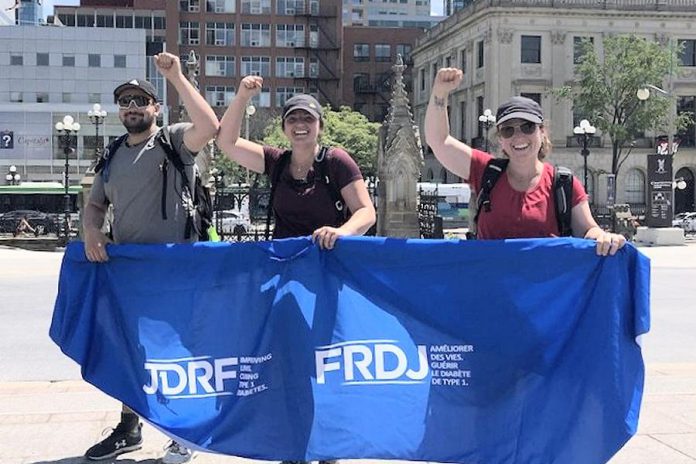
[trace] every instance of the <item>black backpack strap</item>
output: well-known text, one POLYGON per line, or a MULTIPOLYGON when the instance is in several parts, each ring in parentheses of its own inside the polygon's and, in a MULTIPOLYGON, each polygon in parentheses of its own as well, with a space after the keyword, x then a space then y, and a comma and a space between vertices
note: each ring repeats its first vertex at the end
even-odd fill
POLYGON ((267 210, 265 233, 265 239, 268 240, 270 236, 270 224, 273 211, 273 203, 276 189, 281 177, 282 172, 289 163, 291 159, 292 151, 290 150, 285 150, 280 156, 272 175, 271 181, 269 198, 267 210))
POLYGON ((319 155, 315 160, 314 164, 315 168, 315 175, 318 175, 321 181, 327 186, 331 196, 332 202, 336 211, 337 225, 339 226, 345 223, 348 217, 348 212, 342 196, 335 182, 332 182, 327 156, 329 150, 327 146, 322 146, 319 155))
POLYGON ((493 189, 498 180, 507 167, 510 159, 504 158, 492 158, 487 163, 482 175, 481 186, 477 196, 477 210, 473 221, 477 224, 479 216, 484 208, 486 212, 491 212, 491 201, 490 197, 493 189))
POLYGON ((191 203, 188 214, 185 232, 185 238, 190 239, 192 232, 196 230, 193 203, 195 199, 191 190, 191 184, 185 169, 185 165, 179 154, 173 147, 168 138, 168 134, 165 134, 166 128, 161 128, 155 136, 155 142, 159 143, 165 153, 166 157, 161 167, 163 176, 163 182, 161 198, 161 208, 162 218, 166 220, 167 216, 166 206, 168 178, 168 163, 171 162, 182 178, 182 196, 185 204, 191 203))
POLYGON ((554 176, 553 187, 556 210, 556 217, 560 236, 564 237, 568 236, 572 236, 572 223, 571 225, 572 213, 573 175, 569 168, 560 167, 554 167, 554 176))
POLYGON ((98 160, 94 168, 95 174, 101 172, 103 181, 108 182, 110 170, 109 168, 112 157, 127 138, 129 134, 124 134, 111 142, 106 148, 98 160))

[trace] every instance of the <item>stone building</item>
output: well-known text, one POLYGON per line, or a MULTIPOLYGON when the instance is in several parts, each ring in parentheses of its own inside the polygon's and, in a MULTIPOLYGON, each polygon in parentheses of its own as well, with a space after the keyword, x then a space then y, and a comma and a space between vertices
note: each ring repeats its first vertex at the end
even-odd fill
MULTIPOLYGON (((468 4, 420 38, 412 54, 414 65, 414 90, 413 107, 416 124, 422 127, 434 75, 440 67, 453 66, 464 69, 464 81, 458 90, 452 93, 449 104, 452 135, 474 146, 482 146, 486 131, 477 118, 488 108, 494 111, 500 103, 514 95, 525 95, 540 102, 549 121, 554 149, 550 162, 571 168, 579 178, 583 179, 583 160, 573 129, 579 122, 570 101, 555 99, 550 90, 574 82, 574 62, 578 59, 579 41, 589 37, 600 51, 606 34, 636 34, 652 40, 685 44, 678 70, 673 75, 673 93, 677 98, 677 111, 694 111, 696 94, 696 2, 680 0, 479 0, 468 4)), ((616 188, 616 201, 629 203, 637 210, 645 209, 647 190, 647 154, 655 152, 655 134, 648 133, 636 142, 635 147, 619 172, 616 188)), ((674 175, 686 181, 686 188, 675 193, 675 211, 694 210, 694 178, 696 174, 696 127, 692 125, 681 135, 681 144, 674 159, 674 175)), ((607 198, 607 174, 611 169, 611 148, 608 137, 601 137, 593 144, 588 160, 588 190, 595 205, 605 205, 607 198)), ((444 170, 426 147, 423 181, 458 182, 458 178, 444 170)), ((492 151, 495 151, 494 128, 491 134, 492 151)))

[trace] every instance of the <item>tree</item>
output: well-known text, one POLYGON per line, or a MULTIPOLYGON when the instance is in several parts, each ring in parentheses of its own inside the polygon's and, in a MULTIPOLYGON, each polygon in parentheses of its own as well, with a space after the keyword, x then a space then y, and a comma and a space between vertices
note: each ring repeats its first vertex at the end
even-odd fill
MULTIPOLYGON (((376 160, 378 148, 378 138, 379 124, 371 122, 363 115, 352 110, 348 106, 343 106, 337 111, 325 107, 323 114, 324 127, 320 142, 322 145, 342 147, 352 156, 359 166, 364 176, 376 175, 376 160)), ((267 127, 263 143, 274 146, 289 148, 289 142, 282 132, 280 117, 276 117, 267 127)))
MULTIPOLYGON (((667 131, 669 114, 675 106, 675 96, 653 96, 645 101, 640 101, 635 94, 648 84, 664 88, 662 84, 677 72, 678 47, 663 47, 659 44, 633 35, 617 36, 606 37, 603 42, 603 55, 599 55, 590 39, 581 43, 581 62, 576 66, 577 85, 555 89, 554 93, 559 97, 573 100, 575 111, 587 119, 605 135, 610 138, 612 146, 612 173, 616 175, 631 151, 634 139, 641 136, 645 130, 667 131)), ((674 118, 672 130, 683 128, 689 121, 689 115, 681 115, 674 118)))

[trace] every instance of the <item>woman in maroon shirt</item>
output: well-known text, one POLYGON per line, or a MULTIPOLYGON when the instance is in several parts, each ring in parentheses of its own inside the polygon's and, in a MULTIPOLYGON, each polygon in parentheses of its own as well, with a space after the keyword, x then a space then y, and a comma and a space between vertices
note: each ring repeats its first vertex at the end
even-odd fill
POLYGON ((263 80, 261 76, 247 76, 242 79, 236 96, 231 102, 222 119, 217 143, 230 159, 255 172, 263 173, 279 181, 275 189, 272 208, 275 216, 274 239, 309 235, 321 248, 332 249, 338 237, 349 235, 362 235, 375 223, 375 211, 360 171, 354 160, 341 148, 332 148, 324 151, 318 141, 323 127, 322 110, 318 102, 310 95, 298 95, 288 99, 283 109, 282 130, 291 143, 291 160, 284 164, 283 171, 277 176, 275 172, 284 150, 254 143, 239 136, 246 106, 251 98, 261 91, 263 80), (319 163, 325 163, 325 171, 351 213, 350 218, 345 222, 337 215, 330 187, 314 173, 319 163))
MULTIPOLYGON (((549 154, 551 145, 540 106, 532 100, 524 97, 513 97, 498 108, 496 121, 498 138, 502 151, 510 159, 507 167, 492 190, 490 201, 496 208, 479 216, 477 233, 479 238, 488 239, 551 237, 560 235, 553 208, 553 167, 542 160, 549 154)), ((483 171, 491 155, 472 148, 450 135, 447 113, 447 101, 449 93, 459 86, 463 76, 462 71, 455 68, 439 69, 434 82, 425 118, 425 133, 427 142, 437 158, 447 169, 468 181, 476 192, 480 191, 483 171)), ((622 235, 605 232, 598 226, 591 213, 586 194, 578 180, 574 177, 572 192, 571 226, 574 236, 596 240, 598 255, 614 255, 626 242, 622 235)))

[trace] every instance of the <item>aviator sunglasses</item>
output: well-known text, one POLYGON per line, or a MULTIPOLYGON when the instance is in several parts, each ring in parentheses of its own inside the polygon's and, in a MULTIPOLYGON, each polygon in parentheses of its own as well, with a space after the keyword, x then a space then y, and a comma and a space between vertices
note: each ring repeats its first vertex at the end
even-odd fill
POLYGON ((117 101, 118 104, 121 109, 128 109, 131 105, 132 102, 137 108, 141 108, 149 106, 152 101, 152 99, 146 96, 140 95, 125 95, 118 98, 117 101))
POLYGON ((502 138, 506 139, 511 138, 514 134, 518 127, 522 133, 526 135, 533 134, 536 130, 537 124, 528 121, 518 126, 509 126, 499 127, 498 131, 502 138))

